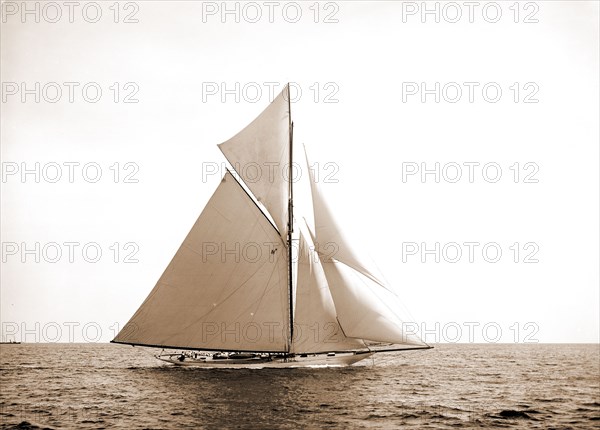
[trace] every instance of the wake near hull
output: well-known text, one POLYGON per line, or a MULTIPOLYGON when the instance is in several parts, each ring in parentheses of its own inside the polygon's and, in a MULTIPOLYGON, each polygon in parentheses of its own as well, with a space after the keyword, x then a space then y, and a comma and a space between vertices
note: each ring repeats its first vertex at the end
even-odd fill
POLYGON ((196 357, 187 355, 181 360, 182 354, 162 354, 154 356, 159 360, 179 366, 184 367, 237 369, 286 368, 311 368, 334 367, 346 367, 354 364, 373 355, 373 352, 355 354, 353 351, 348 353, 324 354, 312 354, 304 356, 299 355, 292 357, 260 357, 233 359, 227 358, 215 359, 209 356, 200 356, 196 357))

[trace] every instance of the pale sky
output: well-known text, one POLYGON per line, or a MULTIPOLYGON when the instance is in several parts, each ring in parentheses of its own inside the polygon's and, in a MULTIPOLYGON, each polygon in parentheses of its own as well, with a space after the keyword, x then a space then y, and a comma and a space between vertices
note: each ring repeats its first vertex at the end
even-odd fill
POLYGON ((111 340, 136 310, 160 276, 218 184, 222 173, 207 175, 207 170, 226 161, 216 146, 238 132, 268 105, 270 84, 280 89, 290 81, 303 91, 292 106, 296 142, 305 144, 321 175, 338 181, 320 182, 349 238, 371 256, 417 322, 431 334, 420 336, 427 341, 495 341, 510 342, 599 342, 599 8, 597 2, 484 2, 471 11, 462 3, 428 2, 434 12, 422 15, 421 2, 349 2, 301 3, 302 14, 295 23, 296 2, 276 2, 271 21, 266 3, 228 3, 240 15, 222 13, 221 2, 121 2, 118 17, 112 2, 100 3, 101 16, 94 22, 97 10, 86 2, 74 10, 28 1, 31 13, 22 15, 22 2, 2 2, 1 59, 2 263, 0 305, 3 338, 27 341, 111 340), (432 170, 439 163, 439 184, 432 174, 420 177, 422 167, 432 170), (92 260, 98 247, 103 252, 96 263, 85 261, 83 246, 92 260), (23 168, 35 171, 38 162, 40 172, 21 176, 23 168), (503 252, 496 263, 489 262, 497 249, 503 252), (98 165, 103 175, 92 184, 98 165), (463 256, 452 264, 458 247, 463 256), (458 165, 463 175, 454 183, 458 165), (498 166, 502 176, 493 183, 498 166), (103 93, 92 103, 98 87, 103 93))

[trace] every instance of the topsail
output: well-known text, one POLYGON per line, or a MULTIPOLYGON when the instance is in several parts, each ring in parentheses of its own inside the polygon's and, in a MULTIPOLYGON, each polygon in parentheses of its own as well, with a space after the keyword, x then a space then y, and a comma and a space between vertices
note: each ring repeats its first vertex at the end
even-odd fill
POLYGON ((283 238, 287 235, 289 186, 288 182, 290 150, 289 146, 290 132, 289 85, 283 90, 263 112, 249 125, 233 137, 218 146, 233 167, 256 198, 268 210, 283 238))

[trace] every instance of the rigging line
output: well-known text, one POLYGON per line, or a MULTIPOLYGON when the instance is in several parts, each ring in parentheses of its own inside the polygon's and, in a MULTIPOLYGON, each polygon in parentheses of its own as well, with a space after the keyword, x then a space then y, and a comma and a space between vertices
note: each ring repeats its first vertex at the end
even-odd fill
MULTIPOLYGON (((134 319, 134 318, 148 301, 157 293, 158 289, 157 286, 161 285, 172 286, 167 283, 161 280, 165 273, 167 273, 172 266, 177 255, 182 248, 186 248, 197 254, 199 253, 192 248, 188 244, 187 246, 186 240, 194 229, 198 223, 202 214, 200 214, 186 235, 182 243, 177 250, 175 254, 171 259, 169 263, 155 284, 154 288, 150 292, 138 309, 131 318, 130 320, 134 319)), ((220 187, 218 185, 217 188, 211 197, 212 199, 220 187)), ((228 219, 219 211, 215 209, 223 218, 228 219)), ((225 179, 226 175, 220 180, 222 181, 225 179)))
MULTIPOLYGON (((236 178, 227 167, 227 171, 232 177, 239 186, 250 199, 258 209, 271 226, 275 229, 279 237, 281 237, 281 233, 276 226, 267 215, 268 211, 263 211, 261 207, 258 203, 255 197, 247 190, 244 187, 236 178)), ((227 160, 230 164, 232 163, 228 160, 227 160)))
MULTIPOLYGON (((315 242, 317 231, 317 217, 315 207, 315 199, 319 199, 321 202, 321 207, 325 209, 329 213, 331 221, 333 221, 331 210, 328 206, 324 195, 320 192, 320 188, 312 176, 312 171, 308 169, 309 175, 310 197, 312 202, 313 210, 312 212, 314 224, 314 235, 310 228, 308 229, 314 242, 315 242)), ((351 267, 358 271, 391 293, 397 295, 394 291, 389 289, 386 285, 387 280, 382 281, 376 276, 370 273, 369 269, 365 266, 359 270, 352 265, 351 267)), ((319 248, 315 250, 319 256, 323 258, 324 261, 336 259, 327 255, 319 248)), ((334 223, 333 225, 338 233, 338 236, 343 243, 344 236, 341 234, 341 230, 340 226, 334 223)), ((304 146, 305 163, 308 168, 309 163, 305 145, 304 146)), ((347 247, 352 256, 353 254, 351 247, 347 247)), ((358 266, 361 266, 361 261, 358 259, 358 266)), ((377 267, 378 271, 382 275, 381 270, 377 267)), ((369 254, 369 260, 373 260, 369 254)))
MULTIPOLYGON (((280 94, 285 99, 285 87, 284 90, 275 98, 267 106, 254 120, 235 135, 229 139, 217 145, 223 154, 231 169, 228 166, 227 170, 235 172, 234 178, 239 184, 243 183, 248 190, 244 189, 257 205, 262 213, 267 217, 273 226, 281 236, 282 234, 275 225, 271 221, 271 219, 275 220, 275 219, 264 205, 262 207, 257 204, 258 199, 253 193, 241 174, 236 169, 236 163, 233 163, 228 157, 222 147, 224 145, 236 137, 263 116, 268 109, 278 99, 280 94)), ((288 95, 287 99, 288 103, 288 123, 291 123, 291 113, 289 91, 289 82, 287 86, 288 95)), ((285 147, 280 151, 279 161, 282 161, 285 153, 285 147)), ((268 189, 267 196, 271 195, 271 190, 273 187, 273 181, 272 184, 268 189)), ((285 113, 281 119, 285 119, 285 113)), ((239 168, 239 163, 237 165, 239 168)))
POLYGON ((421 347, 405 348, 392 348, 376 350, 375 349, 367 351, 356 351, 355 354, 360 355, 360 354, 371 353, 375 354, 376 353, 392 352, 407 351, 433 349, 433 347, 429 346, 419 346, 421 347))
MULTIPOLYGON (((268 286, 271 279, 277 268, 279 268, 279 264, 282 256, 286 254, 278 254, 277 259, 275 262, 273 269, 269 277, 269 281, 266 285, 268 286)), ((261 223, 257 222, 254 226, 252 231, 254 232, 257 227, 260 228, 267 238, 269 238, 269 234, 261 223)), ((283 246, 283 249, 285 249, 286 245, 280 235, 278 235, 280 242, 283 246)), ((264 291, 259 301, 259 305, 267 292, 267 288, 266 286, 264 291)), ((277 247, 273 250, 269 250, 273 256, 277 251, 277 247)), ((260 215, 256 215, 256 220, 258 221, 260 215)), ((272 242, 268 242, 266 243, 272 244, 272 242)), ((278 285, 282 282, 280 282, 276 285, 278 285)), ((276 271, 279 273, 279 270, 276 271)))
MULTIPOLYGON (((416 320, 408 308, 401 299, 399 294, 392 290, 385 288, 388 291, 398 299, 397 303, 407 315, 406 315, 411 321, 416 323, 416 320)), ((378 270, 383 277, 385 282, 390 285, 392 284, 386 279, 384 275, 374 261, 373 262, 378 270)), ((403 318, 401 318, 391 309, 393 313, 400 321, 405 322, 403 318)), ((421 342, 429 347, 429 344, 419 337, 418 337, 421 342)), ((374 290, 366 284, 363 279, 363 283, 372 291, 374 290)), ((383 303, 387 306, 386 302, 380 299, 383 303)))
POLYGON ((159 285, 164 285, 171 286, 165 282, 161 282, 161 280, 164 275, 171 267, 175 256, 173 257, 159 278, 155 285, 150 292, 146 297, 140 306, 130 318, 126 324, 122 328, 111 342, 112 342, 128 327, 129 323, 133 321, 138 314, 140 314, 142 309, 146 303, 148 303, 151 299, 157 293, 159 289, 159 285))
MULTIPOLYGON (((136 317, 147 302, 157 293, 159 289, 159 285, 172 286, 167 283, 161 280, 165 274, 171 269, 174 263, 175 258, 179 252, 184 246, 191 250, 193 249, 186 245, 186 240, 190 234, 193 230, 201 216, 201 213, 194 223, 185 237, 184 240, 175 253, 167 266, 163 271, 159 278, 150 292, 146 297, 140 306, 132 316, 126 325, 136 317)), ((115 338, 119 335, 120 331, 115 338)))
MULTIPOLYGON (((281 244, 285 246, 285 244, 280 236, 279 232, 276 228, 261 210, 257 203, 253 200, 251 196, 243 187, 231 172, 227 171, 234 179, 238 185, 241 190, 248 196, 251 203, 249 206, 258 208, 261 214, 277 232, 277 237, 281 242, 281 244)), ((265 229, 261 222, 260 223, 261 216, 255 214, 254 221, 255 221, 248 234, 248 237, 252 233, 258 225, 265 234, 270 240, 269 233, 265 229)), ((222 299, 221 303, 227 300, 236 292, 248 282, 268 261, 266 261, 252 273, 250 275, 244 282, 229 295, 222 299)), ((238 262, 231 271, 228 278, 226 286, 228 286, 230 281, 234 275, 236 271, 240 266, 238 262)), ((214 307, 206 314, 201 317, 203 317, 207 315, 215 309, 214 307)))
MULTIPOLYGON (((316 253, 308 225, 304 217, 301 219, 305 222, 299 224, 300 234, 300 243, 299 250, 303 243, 307 248, 308 261, 307 263, 309 267, 311 276, 316 276, 316 267, 320 265, 323 272, 322 263, 318 258, 318 254, 316 253), (317 257, 317 261, 314 261, 311 252, 317 257), (308 231, 309 237, 305 236, 308 231), (311 243, 313 247, 311 250, 311 243)), ((325 294, 328 298, 333 307, 333 310, 335 314, 336 321, 344 337, 349 340, 361 341, 365 348, 369 349, 364 340, 365 339, 352 338, 346 335, 342 325, 338 318, 336 305, 331 293, 328 280, 324 273, 325 279, 325 285, 318 286, 318 290, 321 291, 321 294, 325 294)))
MULTIPOLYGON (((264 298, 268 291, 275 286, 271 284, 271 280, 275 272, 279 273, 279 266, 280 256, 274 264, 273 269, 270 274, 268 280, 265 284, 263 291, 259 299, 255 302, 256 306, 254 309, 254 314, 252 320, 254 320, 254 317, 264 298)), ((242 312, 236 317, 238 318, 246 312, 242 312)), ((252 308, 249 305, 248 309, 252 308)), ((274 285, 280 285, 278 283, 274 285)))
MULTIPOLYGON (((328 255, 324 251, 317 249, 314 251, 321 257, 323 257, 323 261, 328 261, 328 260, 340 262, 362 274, 364 276, 368 278, 387 291, 396 296, 398 296, 398 294, 385 285, 385 282, 383 282, 373 275, 370 274, 366 268, 359 270, 354 264, 351 265, 328 255), (364 270, 368 273, 364 273, 361 270, 364 270)), ((360 263, 358 266, 360 267, 360 263)))
MULTIPOLYGON (((198 316, 194 322, 193 322, 182 328, 186 329, 191 327, 203 318, 207 316, 214 311, 223 303, 228 300, 241 289, 246 286, 246 285, 263 266, 267 264, 268 261, 266 261, 258 267, 248 278, 232 291, 222 299, 220 300, 218 304, 210 309, 205 313, 198 316)), ((239 263, 237 263, 232 271, 231 271, 226 287, 230 285, 229 281, 233 275, 235 268, 239 267, 239 263)), ((163 284, 168 285, 164 281, 163 284)))
MULTIPOLYGON (((388 285, 392 286, 392 284, 387 278, 384 273, 380 268, 375 261, 375 260, 370 257, 372 261, 372 262, 377 269, 384 282, 388 285)), ((403 309, 403 310, 412 321, 416 321, 415 317, 413 315, 405 304, 401 301, 400 300, 400 305, 403 309)), ((400 298, 400 295, 394 290, 387 290, 389 291, 397 297, 400 298)))
MULTIPOLYGON (((251 233, 255 232, 256 227, 260 227, 263 232, 268 238, 269 234, 260 222, 259 219, 262 217, 259 215, 255 215, 254 220, 255 222, 251 230, 248 231, 247 236, 251 236, 251 233)), ((180 245, 180 249, 184 247, 186 248, 195 254, 202 256, 203 254, 189 245, 186 240, 180 245)), ((235 221, 227 217, 220 211, 215 207, 211 208, 220 215, 225 220, 230 223, 232 223, 235 221)), ((196 227, 197 221, 192 228, 196 227)), ((251 207, 255 206, 249 204, 250 208, 251 207)))
MULTIPOLYGON (((273 180, 269 180, 270 185, 267 192, 265 196, 267 198, 270 196, 273 189, 275 185, 275 181, 273 180)), ((280 154, 279 159, 279 164, 283 165, 284 158, 285 154, 285 147, 283 147, 280 154)), ((270 174, 269 173, 269 178, 271 178, 270 174)), ((277 189, 274 190, 277 191, 277 189)))
MULTIPOLYGON (((340 322, 336 311, 336 320, 341 330, 343 335, 345 338, 349 338, 346 334, 343 328, 343 327, 340 322)), ((363 342, 364 344, 364 341, 363 342)), ((366 347, 366 344, 365 345, 366 347)))
MULTIPOLYGON (((154 358, 156 358, 158 354, 154 354, 149 351, 149 350, 143 348, 140 350, 144 352, 143 353, 154 358)), ((164 347, 161 351, 160 355, 162 355, 164 351, 164 347)), ((132 344, 133 348, 134 347, 136 346, 132 344)))
MULTIPOLYGON (((401 324, 400 326, 403 337, 405 334, 402 325, 404 322, 402 318, 398 316, 396 312, 387 301, 383 300, 378 294, 374 292, 372 287, 363 279, 356 273, 354 273, 354 277, 360 281, 375 297, 378 300, 384 305, 401 324)), ((390 319, 382 315, 385 319, 391 322, 397 326, 398 324, 397 322, 390 319)), ((428 344, 419 338, 423 344, 427 345, 428 344)), ((397 303, 402 306, 402 303, 397 303)), ((395 296, 399 298, 396 294, 395 296)))
MULTIPOLYGON (((254 272, 249 275, 243 283, 242 283, 229 294, 220 300, 219 304, 224 302, 228 300, 232 295, 236 293, 250 281, 256 274, 264 266, 268 263, 268 258, 266 262, 265 260, 254 272)), ((260 215, 256 215, 254 221, 254 225, 251 230, 252 232, 258 226, 259 226, 268 238, 269 235, 261 224, 261 219, 260 215)), ((230 281, 235 274, 237 269, 241 266, 239 262, 235 264, 235 265, 230 272, 229 275, 226 286, 230 286, 230 281)), ((215 310, 217 307, 214 307, 204 314, 198 317, 200 319, 205 317, 215 310)), ((199 253, 188 246, 188 248, 197 254, 199 253)), ((236 181, 240 187, 240 189, 244 191, 240 184, 236 181)), ((279 261, 275 261, 275 266, 277 266, 279 261)), ((189 327, 196 323, 192 323, 187 327, 189 327)), ((279 234, 276 236, 281 239, 279 234)), ((255 203, 254 207, 258 206, 255 203)))
MULTIPOLYGON (((204 318, 217 309, 219 305, 228 300, 241 289, 247 285, 261 268, 269 262, 265 261, 252 273, 240 285, 219 301, 218 305, 210 309, 205 313, 197 317, 196 321, 189 323, 184 329, 191 327, 203 318, 204 318)), ((226 286, 230 286, 230 282, 236 271, 241 266, 238 262, 230 272, 226 286)), ((261 217, 258 214, 255 218, 255 228, 258 224, 268 237, 268 233, 265 230, 260 221, 261 217)), ((250 201, 254 204, 254 207, 259 207, 251 198, 238 181, 236 179, 236 182, 241 190, 248 196, 250 201)), ((184 241, 182 246, 196 254, 201 255, 184 241)), ((160 278, 158 284, 170 286, 167 282, 160 282, 160 278)), ((261 213, 268 222, 275 228, 268 219, 261 210, 261 213)), ((276 228, 277 233, 277 237, 281 240, 279 233, 276 228)), ((235 177, 228 171, 228 172, 235 181, 235 177)), ((274 266, 278 266, 278 261, 276 261, 274 266)), ((149 294, 152 295, 154 291, 149 294)), ((193 225, 195 226, 197 222, 193 225)))
MULTIPOLYGON (((256 222, 252 228, 252 230, 247 234, 249 235, 254 232, 257 227, 259 227, 262 231, 266 237, 270 239, 270 235, 269 233, 262 224, 262 223, 258 222, 258 221, 261 216, 259 215, 255 215, 255 220, 256 222)), ((285 246, 287 245, 279 233, 277 236, 279 240, 281 245, 285 246)), ((273 242, 265 242, 269 244, 273 244, 273 242)), ((263 245, 265 244, 264 242, 263 245)))
MULTIPOLYGON (((391 313, 397 321, 392 320, 384 315, 380 315, 384 318, 400 328, 404 336, 404 330, 402 326, 403 321, 394 309, 374 291, 374 289, 366 283, 364 279, 358 276, 363 274, 352 267, 342 262, 335 260, 333 264, 340 264, 351 270, 352 275, 354 279, 358 280, 361 284, 365 286, 374 298, 383 304, 391 313), (399 326, 398 322, 402 323, 399 326)), ((429 346, 426 342, 419 338, 422 343, 429 346)), ((364 276, 368 279, 372 280, 371 278, 364 276)), ((389 291, 387 288, 384 290, 389 291)), ((401 301, 399 304, 402 305, 401 301)), ((399 297, 395 295, 395 293, 394 296, 399 297)))
MULTIPOLYGON (((188 328, 197 323, 201 319, 207 316, 212 312, 216 310, 220 305, 229 299, 241 289, 247 285, 251 281, 254 276, 267 262, 264 262, 263 264, 237 287, 227 295, 218 303, 207 312, 197 317, 196 321, 183 328, 188 328)), ((230 285, 228 282, 225 288, 230 285)), ((240 264, 235 264, 237 268, 240 264)), ((231 279, 232 273, 229 279, 231 279)))

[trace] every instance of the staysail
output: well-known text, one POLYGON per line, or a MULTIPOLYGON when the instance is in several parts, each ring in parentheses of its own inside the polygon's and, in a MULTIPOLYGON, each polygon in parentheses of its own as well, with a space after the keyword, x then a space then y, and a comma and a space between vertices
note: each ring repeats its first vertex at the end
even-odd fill
POLYGON ((335 221, 333 215, 320 191, 318 186, 314 178, 313 171, 309 169, 315 227, 312 232, 314 241, 320 256, 325 263, 333 258, 349 266, 383 286, 386 285, 362 261, 362 259, 353 251, 341 229, 335 221))
POLYGON ((236 135, 218 146, 238 174, 256 198, 267 210, 273 219, 283 239, 287 236, 289 185, 290 127, 289 84, 282 91, 257 118, 236 135))
POLYGON ((357 256, 348 243, 335 221, 315 181, 311 171, 310 179, 314 220, 313 238, 319 255, 319 264, 325 276, 325 281, 334 303, 338 322, 345 336, 366 341, 383 342, 398 345, 410 345, 421 346, 425 345, 420 339, 408 334, 403 321, 397 314, 400 304, 396 295, 384 282, 377 278, 357 256))
POLYGON ((332 260, 323 263, 323 267, 331 294, 337 310, 337 316, 346 336, 377 342, 385 342, 398 345, 411 345, 422 346, 424 342, 406 333, 403 321, 396 315, 397 303, 397 298, 390 292, 359 272, 340 262, 332 260))
POLYGON ((213 350, 282 352, 289 350, 288 337, 288 262, 285 245, 277 231, 231 174, 227 173, 149 296, 113 342, 143 345, 213 350))
POLYGON ((351 339, 346 337, 337 319, 335 306, 323 270, 309 236, 305 233, 306 229, 301 228, 298 252, 298 268, 296 289, 295 324, 295 332, 292 351, 308 353, 364 349, 366 344, 359 339, 351 339))

